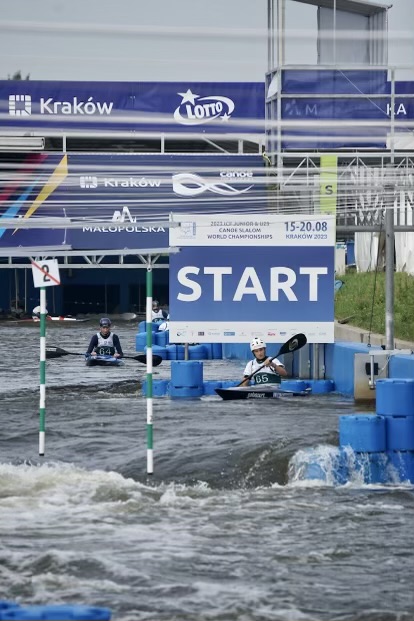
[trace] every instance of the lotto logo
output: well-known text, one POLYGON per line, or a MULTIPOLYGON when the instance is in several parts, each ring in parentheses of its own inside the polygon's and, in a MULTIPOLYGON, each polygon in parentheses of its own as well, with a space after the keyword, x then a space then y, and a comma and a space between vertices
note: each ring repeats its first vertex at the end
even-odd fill
POLYGON ((9 95, 9 114, 13 116, 22 116, 31 115, 31 95, 9 95))
POLYGON ((98 178, 95 176, 81 176, 80 179, 80 187, 83 188, 97 188, 98 186, 98 178))

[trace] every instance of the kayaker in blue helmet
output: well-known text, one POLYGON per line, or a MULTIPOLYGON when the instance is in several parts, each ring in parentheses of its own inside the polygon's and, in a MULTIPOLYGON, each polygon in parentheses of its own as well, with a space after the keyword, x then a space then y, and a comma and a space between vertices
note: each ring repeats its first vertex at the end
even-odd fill
POLYGON ((285 377, 288 375, 284 366, 276 357, 272 359, 266 355, 266 343, 260 338, 256 337, 251 341, 250 348, 254 356, 254 359, 248 362, 245 368, 243 381, 241 385, 248 385, 249 383, 248 378, 261 367, 264 367, 254 375, 253 380, 256 385, 279 384, 281 383, 281 377, 285 377))
POLYGON ((87 352, 89 354, 93 356, 100 355, 109 355, 118 358, 123 358, 123 353, 119 338, 116 334, 111 333, 111 322, 109 318, 101 318, 99 324, 101 330, 92 336, 87 352))

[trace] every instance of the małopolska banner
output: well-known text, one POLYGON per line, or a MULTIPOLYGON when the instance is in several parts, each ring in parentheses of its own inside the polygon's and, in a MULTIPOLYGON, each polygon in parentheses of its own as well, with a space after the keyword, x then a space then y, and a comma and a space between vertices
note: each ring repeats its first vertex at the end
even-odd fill
POLYGON ((170 256, 169 282, 170 292, 170 342, 250 342, 253 337, 260 337, 266 342, 281 343, 300 331, 305 333, 309 342, 326 343, 334 341, 334 301, 335 215, 273 215, 256 212, 253 216, 232 214, 199 215, 183 214, 171 216, 181 226, 170 229, 170 245, 180 247, 180 252, 170 256))
POLYGON ((208 212, 222 210, 230 213, 244 209, 265 211, 267 198, 263 159, 258 155, 231 155, 186 156, 122 154, 19 154, 14 160, 0 159, 0 247, 70 245, 73 249, 96 250, 131 248, 139 249, 167 248, 169 244, 167 223, 171 212, 208 212), (85 218, 85 225, 76 229, 32 229, 19 227, 20 221, 40 217, 51 218, 68 218, 78 222, 85 218), (1 228, 3 218, 16 218, 16 228, 1 228), (146 227, 145 222, 155 223, 146 227))
POLYGON ((69 82, 47 81, 8 81, 0 81, 0 118, 2 127, 39 130, 78 131, 84 129, 101 131, 106 130, 121 130, 137 132, 184 132, 221 133, 242 132, 263 134, 265 113, 264 83, 142 82, 69 82))

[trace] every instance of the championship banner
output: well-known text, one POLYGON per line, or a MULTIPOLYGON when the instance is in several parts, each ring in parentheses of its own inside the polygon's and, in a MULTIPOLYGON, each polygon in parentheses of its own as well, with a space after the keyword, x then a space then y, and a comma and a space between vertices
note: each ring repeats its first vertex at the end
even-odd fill
POLYGON ((238 212, 242 203, 247 203, 252 210, 261 210, 266 197, 263 157, 258 154, 241 155, 175 156, 163 154, 110 154, 66 153, 46 153, 20 154, 0 161, 0 248, 67 245, 74 249, 93 250, 128 248, 167 248, 169 243, 167 223, 170 211, 181 213, 198 211, 207 212, 213 200, 215 208, 228 212, 238 212), (23 221, 33 222, 37 217, 78 219, 85 215, 84 225, 76 229, 26 228, 19 226, 23 221), (16 226, 12 228, 1 227, 5 219, 16 219, 16 226), (149 213, 153 224, 145 226, 149 213))
POLYGON ((259 337, 268 342, 281 343, 300 331, 306 333, 309 342, 326 343, 334 341, 335 215, 271 215, 262 213, 253 215, 217 214, 213 215, 175 214, 171 219, 180 226, 170 228, 170 246, 180 247, 180 252, 170 256, 170 342, 249 342, 254 337, 259 337))

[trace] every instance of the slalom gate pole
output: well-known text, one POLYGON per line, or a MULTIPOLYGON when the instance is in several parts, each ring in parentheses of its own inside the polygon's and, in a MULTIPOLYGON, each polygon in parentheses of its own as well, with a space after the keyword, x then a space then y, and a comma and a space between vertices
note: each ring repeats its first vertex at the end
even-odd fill
POLYGON ((153 284, 153 280, 151 256, 148 256, 148 263, 146 277, 146 351, 147 359, 146 390, 147 416, 147 474, 153 474, 153 377, 152 373, 153 369, 152 354, 152 306, 153 284))
POLYGON ((39 455, 44 457, 45 451, 45 411, 46 389, 46 288, 41 286, 40 291, 40 387, 39 410, 39 455))

